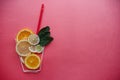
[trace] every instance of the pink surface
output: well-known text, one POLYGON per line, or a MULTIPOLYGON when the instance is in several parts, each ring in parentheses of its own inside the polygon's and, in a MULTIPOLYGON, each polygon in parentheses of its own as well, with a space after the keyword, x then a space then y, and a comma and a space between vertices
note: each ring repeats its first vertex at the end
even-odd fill
POLYGON ((118 0, 0 0, 0 43, 1 47, 0 48, 1 52, 0 57, 0 80, 120 80, 120 1, 118 0), (54 40, 50 45, 46 47, 45 52, 42 70, 40 73, 35 74, 23 73, 20 64, 18 56, 15 51, 15 42, 14 40, 16 35, 19 30, 26 26, 34 31, 36 30, 38 19, 40 8, 40 7, 43 2, 45 5, 45 10, 42 22, 42 27, 48 25, 51 27, 51 31, 52 35, 54 38, 54 40))

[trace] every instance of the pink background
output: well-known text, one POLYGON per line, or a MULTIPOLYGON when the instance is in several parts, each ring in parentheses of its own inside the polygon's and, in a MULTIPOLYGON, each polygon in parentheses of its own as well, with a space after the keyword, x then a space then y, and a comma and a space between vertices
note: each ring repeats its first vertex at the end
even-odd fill
POLYGON ((0 43, 1 47, 0 48, 1 52, 0 57, 0 80, 120 80, 120 1, 118 0, 0 0, 0 43), (40 8, 40 7, 43 2, 45 5, 45 9, 43 18, 42 23, 42 27, 48 25, 51 27, 51 31, 53 38, 54 36, 54 41, 48 46, 46 47, 45 52, 42 70, 41 72, 36 74, 28 73, 23 73, 22 70, 18 56, 15 51, 15 42, 14 40, 18 31, 24 27, 28 27, 34 31, 36 31, 36 27, 37 25, 40 8))

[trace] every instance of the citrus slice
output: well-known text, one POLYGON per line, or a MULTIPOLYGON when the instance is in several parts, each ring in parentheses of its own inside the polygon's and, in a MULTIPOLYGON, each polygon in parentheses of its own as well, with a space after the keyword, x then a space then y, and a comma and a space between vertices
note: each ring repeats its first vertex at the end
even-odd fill
POLYGON ((36 49, 35 47, 37 53, 41 53, 44 49, 45 48, 39 45, 36 45, 36 49))
POLYGON ((31 52, 41 53, 43 50, 45 48, 39 45, 35 45, 37 46, 30 46, 29 49, 31 52))
POLYGON ((16 40, 17 42, 21 40, 26 40, 27 39, 29 35, 33 34, 33 32, 29 29, 23 29, 19 31, 16 37, 16 40))
POLYGON ((31 52, 36 52, 35 46, 30 46, 29 49, 31 52))
POLYGON ((40 65, 41 61, 39 56, 35 54, 32 54, 28 55, 25 59, 25 66, 29 69, 38 69, 40 65))
POLYGON ((31 46, 29 42, 25 40, 23 40, 19 41, 16 45, 16 53, 17 51, 18 55, 23 56, 27 56, 32 53, 31 52, 29 49, 30 45, 31 46))
POLYGON ((28 38, 28 42, 32 45, 37 45, 40 41, 39 36, 35 34, 31 34, 28 38))

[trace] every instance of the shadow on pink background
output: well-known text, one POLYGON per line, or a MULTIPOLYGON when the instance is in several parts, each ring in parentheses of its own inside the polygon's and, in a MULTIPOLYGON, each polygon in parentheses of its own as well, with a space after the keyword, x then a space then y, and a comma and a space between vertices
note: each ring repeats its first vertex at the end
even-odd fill
POLYGON ((0 57, 0 80, 120 80, 120 1, 118 0, 0 0, 0 43, 1 47, 0 48, 1 52, 0 57), (23 73, 22 70, 18 56, 15 51, 15 42, 14 40, 18 31, 26 26, 34 31, 36 31, 36 30, 40 8, 40 7, 43 2, 45 5, 45 9, 43 18, 42 23, 42 27, 48 25, 51 27, 51 31, 53 38, 54 36, 54 41, 48 46, 46 47, 45 52, 43 64, 41 72, 36 74, 28 73, 23 73))

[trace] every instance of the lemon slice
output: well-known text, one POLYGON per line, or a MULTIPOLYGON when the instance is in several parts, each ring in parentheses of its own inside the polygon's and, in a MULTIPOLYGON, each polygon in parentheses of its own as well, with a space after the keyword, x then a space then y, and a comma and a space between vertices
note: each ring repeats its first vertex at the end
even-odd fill
POLYGON ((27 39, 29 35, 33 34, 33 32, 29 29, 23 29, 19 31, 16 37, 16 40, 17 42, 21 40, 26 40, 27 39))
POLYGON ((29 49, 30 45, 31 46, 29 42, 25 40, 23 40, 19 41, 16 45, 16 53, 17 51, 18 55, 23 56, 27 56, 32 53, 31 52, 29 49))
POLYGON ((35 34, 31 34, 28 38, 28 42, 32 45, 37 45, 40 41, 39 36, 35 34))
POLYGON ((31 52, 40 53, 44 50, 44 47, 40 46, 41 45, 37 45, 35 46, 30 46, 29 49, 31 52))
POLYGON ((41 61, 40 57, 38 55, 34 54, 32 54, 28 55, 25 59, 25 66, 29 69, 38 69, 40 65, 41 61))

